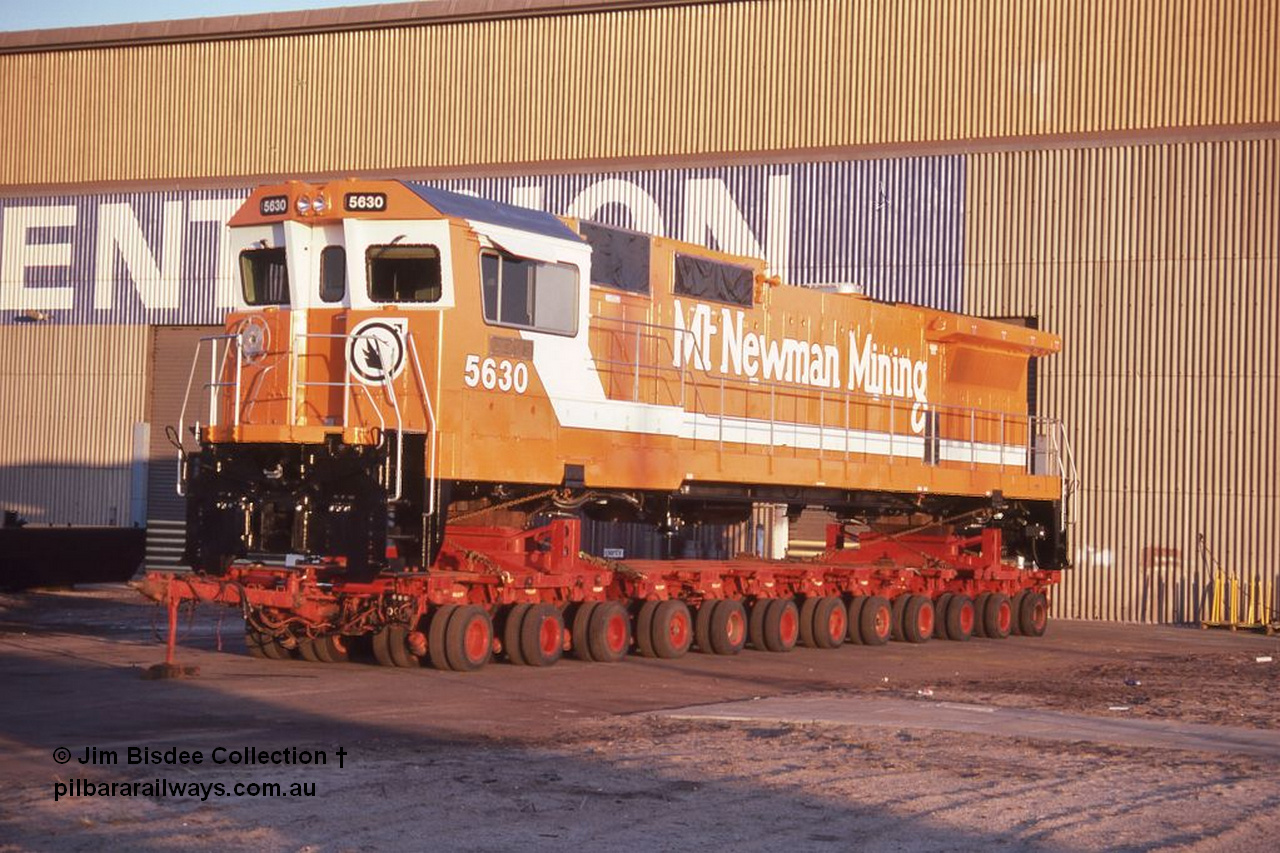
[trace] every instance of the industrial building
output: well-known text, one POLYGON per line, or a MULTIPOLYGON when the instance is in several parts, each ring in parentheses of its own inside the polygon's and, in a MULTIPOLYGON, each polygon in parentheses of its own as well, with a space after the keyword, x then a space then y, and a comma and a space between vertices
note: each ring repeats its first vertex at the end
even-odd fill
POLYGON ((1064 353, 1037 364, 1034 410, 1067 422, 1081 476, 1073 562, 1053 607, 1058 616, 1152 622, 1201 620, 1218 567, 1239 577, 1258 605, 1275 608, 1280 576, 1276 421, 1280 357, 1280 2, 1262 0, 1115 3, 1091 0, 440 0, 310 12, 0 34, 0 107, 9 118, 0 149, 0 506, 36 524, 146 526, 156 562, 181 539, 182 506, 172 487, 177 458, 165 434, 184 395, 195 341, 218 322, 234 277, 221 226, 255 184, 270 180, 354 175, 412 177, 502 200, 763 256, 784 280, 1032 323, 1064 336, 1064 353))

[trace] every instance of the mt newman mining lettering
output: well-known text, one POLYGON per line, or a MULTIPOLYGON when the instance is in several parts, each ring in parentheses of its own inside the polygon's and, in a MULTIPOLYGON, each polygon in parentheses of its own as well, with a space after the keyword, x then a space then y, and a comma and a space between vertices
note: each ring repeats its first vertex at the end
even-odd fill
POLYGON ((821 344, 789 337, 770 339, 764 334, 745 329, 745 312, 721 307, 718 325, 711 305, 695 302, 687 315, 681 300, 675 299, 674 306, 673 366, 678 368, 685 364, 694 369, 712 371, 713 338, 720 340, 718 369, 721 374, 839 391, 842 387, 840 372, 842 362, 847 364, 847 390, 870 395, 897 397, 912 401, 911 426, 914 433, 924 432, 928 405, 928 367, 926 361, 912 358, 895 347, 887 351, 878 346, 870 333, 860 339, 855 331, 849 330, 847 363, 835 344, 821 344))

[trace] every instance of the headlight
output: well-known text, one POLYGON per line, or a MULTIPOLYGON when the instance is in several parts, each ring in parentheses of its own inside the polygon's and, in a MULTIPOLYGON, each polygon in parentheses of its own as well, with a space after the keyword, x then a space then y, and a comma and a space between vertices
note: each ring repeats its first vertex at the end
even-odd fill
POLYGON ((312 203, 308 197, 300 196, 296 202, 296 209, 300 215, 307 215, 311 210, 312 203))
POLYGON ((312 203, 312 208, 315 214, 319 215, 324 213, 327 208, 327 202, 323 196, 317 196, 312 203))

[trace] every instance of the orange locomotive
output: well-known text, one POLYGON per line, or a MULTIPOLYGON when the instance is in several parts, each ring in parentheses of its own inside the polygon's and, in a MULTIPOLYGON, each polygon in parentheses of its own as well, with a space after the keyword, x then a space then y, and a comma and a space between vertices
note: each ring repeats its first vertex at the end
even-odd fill
POLYGON ((343 180, 320 185, 293 182, 257 189, 229 224, 240 275, 239 305, 212 346, 216 354, 199 449, 187 457, 183 487, 188 493, 188 561, 204 572, 220 574, 237 558, 275 552, 341 561, 351 580, 431 568, 453 516, 500 511, 648 521, 670 533, 689 521, 734 522, 748 518, 753 502, 825 507, 860 531, 893 531, 932 523, 964 535, 999 527, 1006 559, 1045 570, 1065 567, 1070 461, 1060 423, 1027 415, 1028 358, 1056 353, 1061 341, 1050 333, 935 310, 783 285, 757 260, 398 181, 343 180))

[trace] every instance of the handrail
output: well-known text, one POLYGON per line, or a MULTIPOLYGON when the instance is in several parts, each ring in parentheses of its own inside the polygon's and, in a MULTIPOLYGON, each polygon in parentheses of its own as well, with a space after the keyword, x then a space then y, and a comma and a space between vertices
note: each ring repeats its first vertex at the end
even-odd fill
MULTIPOLYGON (((718 433, 723 444, 724 424, 730 417, 723 404, 718 412, 712 412, 701 397, 700 386, 719 387, 722 402, 727 392, 739 391, 748 396, 767 391, 770 395, 770 443, 775 442, 778 425, 777 402, 779 397, 827 404, 828 400, 842 400, 846 409, 845 456, 852 452, 848 436, 852 429, 848 412, 851 402, 887 410, 890 423, 885 435, 889 445, 890 462, 899 454, 899 445, 909 437, 898 433, 896 416, 902 397, 841 388, 813 387, 726 374, 709 367, 713 363, 701 350, 695 337, 691 342, 691 350, 684 345, 693 332, 678 327, 621 318, 594 318, 594 331, 618 339, 623 352, 634 339, 636 360, 596 359, 597 366, 623 368, 632 374, 632 399, 639 403, 641 372, 660 382, 664 374, 680 380, 680 406, 698 415, 719 419, 718 433), (664 364, 661 358, 643 362, 640 344, 642 340, 658 341, 673 357, 678 345, 682 355, 679 366, 664 364), (689 370, 689 362, 708 365, 700 380, 689 370), (685 395, 691 387, 694 396, 692 409, 685 395)), ((1064 451, 1055 439, 1066 430, 1060 419, 1010 413, 977 407, 946 405, 930 402, 926 406, 941 419, 950 416, 969 421, 969 437, 935 435, 938 442, 968 444, 970 466, 978 466, 978 448, 990 445, 998 455, 996 463, 1002 470, 1011 464, 1029 474, 1035 475, 1035 440, 1038 435, 1051 440, 1053 461, 1061 479, 1074 482, 1074 462, 1068 446, 1064 451), (1027 429, 1027 445, 1012 449, 1006 443, 1011 429, 1027 429), (978 423, 999 433, 998 439, 983 441, 977 439, 978 423), (1018 460, 1019 449, 1026 458, 1018 460)), ((792 426, 816 426, 823 438, 827 428, 825 421, 814 424, 798 421, 792 426)))

